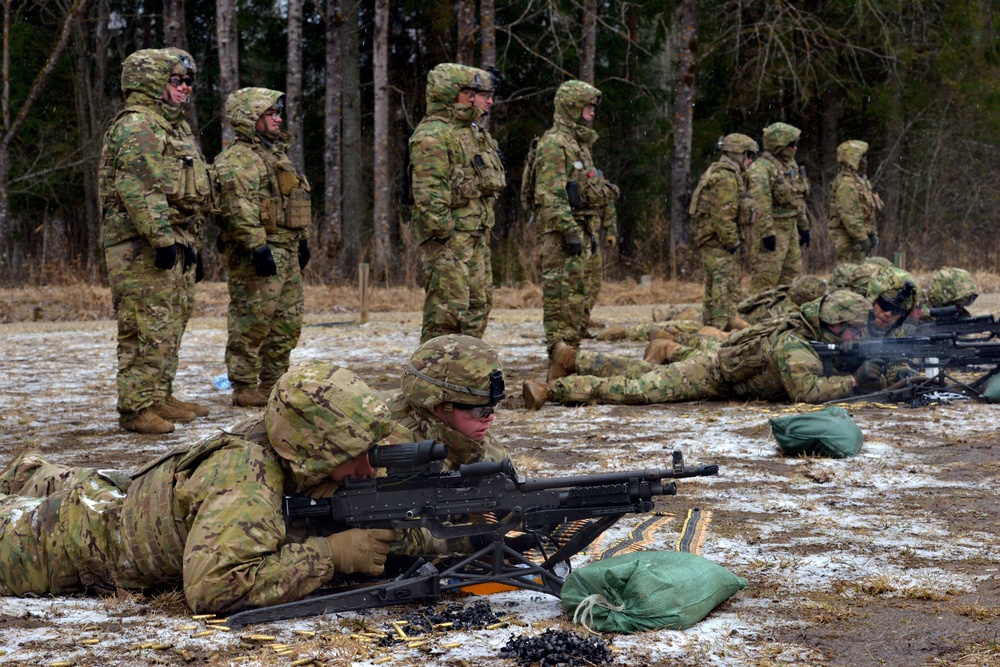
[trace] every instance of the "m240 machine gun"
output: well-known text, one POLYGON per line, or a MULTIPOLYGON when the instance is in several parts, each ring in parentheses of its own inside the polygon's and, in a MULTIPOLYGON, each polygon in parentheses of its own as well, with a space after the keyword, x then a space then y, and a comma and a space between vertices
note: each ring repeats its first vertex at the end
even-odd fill
POLYGON ((954 332, 919 337, 887 338, 875 338, 833 344, 817 342, 809 343, 828 369, 836 362, 843 366, 854 368, 866 360, 874 359, 889 364, 904 363, 911 368, 925 371, 925 376, 901 380, 887 390, 831 401, 837 403, 879 400, 894 402, 911 401, 932 393, 947 392, 977 399, 981 397, 987 382, 1000 372, 1000 341, 967 339, 954 332), (955 376, 955 371, 970 371, 979 373, 973 380, 962 380, 955 376))
POLYGON ((930 321, 919 324, 914 331, 914 335, 919 337, 943 334, 954 334, 961 338, 973 336, 975 340, 982 342, 994 339, 1000 336, 1000 322, 992 315, 969 316, 955 305, 929 309, 930 321))
POLYGON ((441 461, 447 456, 445 445, 431 441, 373 448, 368 455, 374 468, 385 468, 388 476, 365 480, 348 480, 328 500, 286 495, 283 506, 288 522, 307 520, 314 530, 332 532, 349 528, 428 529, 436 538, 467 538, 465 542, 473 545, 471 553, 444 558, 438 567, 420 559, 396 580, 368 584, 298 601, 238 613, 227 619, 230 627, 433 599, 448 591, 488 581, 559 596, 570 559, 626 514, 652 512, 655 496, 676 495, 676 484, 662 480, 718 474, 718 466, 685 466, 680 451, 673 452, 671 467, 587 475, 527 479, 517 474, 510 460, 462 465, 458 471, 441 472, 441 461), (583 520, 581 526, 561 545, 547 537, 556 526, 583 520), (510 531, 523 531, 522 548, 512 548, 510 531), (521 553, 534 546, 543 554, 540 564, 521 553), (496 521, 482 521, 485 514, 496 516, 496 521))

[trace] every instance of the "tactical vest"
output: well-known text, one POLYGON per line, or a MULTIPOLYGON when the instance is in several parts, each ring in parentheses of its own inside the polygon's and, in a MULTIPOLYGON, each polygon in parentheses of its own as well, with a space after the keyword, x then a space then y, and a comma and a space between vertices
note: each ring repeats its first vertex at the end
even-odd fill
POLYGON ((619 188, 606 179, 602 171, 594 166, 590 149, 575 141, 576 149, 569 173, 568 182, 578 182, 582 203, 582 207, 573 214, 593 213, 599 215, 602 209, 607 205, 616 202, 620 193, 619 188))
POLYGON ((803 169, 794 165, 786 165, 769 152, 765 152, 758 159, 765 160, 771 164, 776 177, 772 185, 771 195, 772 199, 772 217, 777 218, 789 218, 796 217, 800 211, 800 206, 804 204, 804 199, 809 190, 808 182, 805 178, 803 169))
POLYGON ((769 362, 771 355, 772 339, 774 335, 795 327, 796 323, 792 316, 767 320, 736 332, 724 341, 717 354, 717 363, 721 376, 727 381, 734 384, 745 382, 765 369, 769 362))
POLYGON ((829 208, 832 215, 829 228, 843 227, 835 201, 835 193, 840 180, 850 180, 854 182, 862 212, 864 225, 869 226, 874 225, 875 220, 878 209, 877 201, 868 178, 853 171, 842 171, 835 180, 831 188, 831 195, 829 201, 829 208))
POLYGON ((504 169, 498 154, 498 147, 495 141, 475 125, 465 128, 459 128, 454 131, 462 152, 461 162, 453 167, 451 178, 452 197, 451 208, 460 208, 477 199, 496 194, 506 186, 504 169))
POLYGON ((747 198, 747 191, 746 182, 738 166, 728 159, 713 162, 701 177, 691 197, 691 202, 689 206, 689 214, 692 219, 691 237, 696 246, 701 246, 710 241, 715 233, 709 220, 712 212, 710 202, 702 198, 702 194, 705 189, 716 182, 716 174, 722 179, 725 171, 733 174, 737 183, 738 201, 739 207, 736 220, 731 221, 737 226, 738 237, 741 241, 744 236, 742 227, 749 223, 749 213, 751 208, 747 198))
POLYGON ((299 175, 292 162, 284 151, 272 151, 262 144, 254 142, 251 149, 263 161, 270 188, 269 196, 261 197, 259 209, 260 223, 267 234, 273 234, 280 227, 292 230, 307 229, 311 223, 311 208, 310 185, 304 176, 299 175))

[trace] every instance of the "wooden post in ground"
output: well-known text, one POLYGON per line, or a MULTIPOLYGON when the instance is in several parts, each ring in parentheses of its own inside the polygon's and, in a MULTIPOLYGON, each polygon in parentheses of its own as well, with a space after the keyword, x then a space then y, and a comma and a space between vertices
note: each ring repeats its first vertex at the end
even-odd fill
POLYGON ((906 258, 906 252, 893 252, 893 263, 898 267, 905 270, 906 258))
POLYGON ((359 280, 360 302, 360 324, 368 323, 368 296, 369 266, 368 262, 359 264, 359 280))

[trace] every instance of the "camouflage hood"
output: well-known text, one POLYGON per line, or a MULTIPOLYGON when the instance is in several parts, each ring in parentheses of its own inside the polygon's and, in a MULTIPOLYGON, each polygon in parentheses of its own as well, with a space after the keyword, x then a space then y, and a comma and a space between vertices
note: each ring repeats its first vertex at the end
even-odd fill
POLYGON ((443 63, 436 66, 428 73, 426 89, 426 115, 437 114, 446 114, 456 103, 457 94, 465 88, 477 90, 492 90, 492 79, 488 72, 464 65, 453 63, 443 63))
POLYGON ((129 101, 136 101, 136 94, 145 100, 156 102, 160 100, 172 74, 191 75, 196 74, 193 60, 187 52, 172 47, 167 49, 143 49, 130 54, 123 63, 121 81, 122 92, 129 101))
POLYGON ((839 145, 837 151, 837 159, 839 164, 849 167, 855 171, 858 171, 862 157, 867 153, 869 146, 866 142, 858 140, 849 140, 839 145))
POLYGON ((778 122, 765 127, 763 131, 763 147, 765 151, 775 152, 778 149, 788 145, 790 143, 798 140, 802 131, 786 123, 778 122))
POLYGON ((503 370, 496 352, 480 339, 469 336, 452 334, 433 338, 418 348, 411 358, 401 378, 401 391, 410 405, 426 410, 432 410, 439 405, 446 403, 475 406, 494 405, 504 398, 503 370))
POLYGON ((962 268, 949 267, 939 270, 932 279, 927 298, 930 307, 936 308, 954 305, 964 307, 970 305, 978 296, 978 288, 970 273, 962 268))
POLYGON ((561 84, 557 90, 554 101, 554 119, 556 123, 571 126, 583 125, 581 118, 584 107, 591 105, 596 106, 600 105, 602 95, 600 90, 591 85, 579 80, 571 80, 561 84))
POLYGON ((300 492, 326 480, 338 466, 366 452, 391 432, 392 424, 387 406, 359 377, 349 370, 329 363, 314 360, 295 365, 273 387, 265 414, 265 422, 269 441, 277 454, 286 460, 300 492))
POLYGON ((237 90, 228 97, 225 108, 226 116, 237 134, 248 140, 252 140, 256 133, 256 123, 263 113, 279 102, 286 95, 280 91, 256 87, 250 87, 237 90))

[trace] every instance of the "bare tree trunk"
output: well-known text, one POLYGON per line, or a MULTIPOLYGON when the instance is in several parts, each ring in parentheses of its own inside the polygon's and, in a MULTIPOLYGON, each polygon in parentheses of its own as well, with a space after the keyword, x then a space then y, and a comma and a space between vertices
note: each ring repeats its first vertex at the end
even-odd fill
POLYGON ((495 11, 495 0, 481 0, 480 5, 481 59, 482 68, 484 69, 496 66, 496 34, 495 11))
POLYGON ((9 88, 10 84, 9 63, 10 35, 10 0, 4 0, 3 49, 3 85, 2 108, 3 126, 0 135, 0 275, 5 274, 9 268, 10 260, 13 256, 13 250, 9 241, 13 237, 9 195, 10 155, 11 144, 28 116, 67 45, 74 26, 80 19, 87 7, 89 0, 76 0, 67 11, 56 42, 45 64, 36 76, 22 105, 14 119, 10 122, 10 111, 9 88))
POLYGON ((237 8, 235 0, 217 0, 216 5, 218 55, 219 61, 219 80, 220 114, 222 129, 222 148, 228 146, 234 139, 234 131, 230 123, 226 120, 225 111, 225 104, 230 94, 239 88, 239 62, 238 23, 237 8))
POLYGON ((188 45, 186 34, 185 13, 184 0, 164 0, 163 5, 164 33, 164 41, 166 46, 172 46, 187 51, 188 45))
POLYGON ((359 0, 344 0, 344 29, 342 35, 343 80, 342 93, 342 149, 343 171, 342 193, 343 209, 343 248, 340 265, 344 275, 356 275, 356 267, 362 254, 365 241, 366 197, 367 189, 364 182, 363 139, 362 134, 361 111, 359 29, 359 0))
POLYGON ((887 121, 884 128, 884 144, 886 149, 883 155, 883 161, 878 170, 883 176, 876 190, 884 197, 884 208, 881 219, 877 221, 877 232, 883 239, 876 253, 884 255, 889 254, 886 245, 891 244, 902 235, 900 215, 902 180, 901 157, 905 126, 901 110, 902 82, 893 74, 887 80, 888 92, 886 97, 890 105, 887 121))
POLYGON ((458 63, 473 66, 475 54, 475 0, 458 0, 456 5, 457 9, 457 41, 456 58, 458 63))
POLYGON ((373 175, 374 191, 374 211, 373 254, 374 274, 378 280, 387 275, 390 247, 389 213, 390 209, 390 194, 388 152, 389 130, 388 126, 389 106, 388 84, 389 0, 375 0, 375 25, 373 67, 374 99, 373 175))
POLYGON ((288 155, 298 170, 304 170, 303 140, 302 133, 302 38, 303 0, 288 0, 288 20, 287 24, 288 42, 288 50, 285 109, 286 128, 291 138, 291 144, 288 149, 288 155))
POLYGON ((582 33, 580 55, 579 79, 587 83, 594 85, 595 69, 596 35, 597 11, 597 0, 584 0, 582 12, 582 33))
POLYGON ((320 242, 327 258, 332 259, 339 253, 343 240, 341 191, 342 185, 341 117, 341 93, 343 82, 342 56, 340 46, 342 41, 343 23, 340 0, 326 0, 326 36, 325 89, 324 110, 325 114, 324 135, 325 144, 324 155, 325 178, 324 185, 324 223, 320 235, 320 242))
POLYGON ((672 278, 676 278, 676 248, 684 239, 689 220, 691 151, 693 126, 693 112, 695 89, 695 76, 697 65, 698 0, 684 0, 679 12, 680 37, 678 53, 678 64, 674 112, 674 153, 671 163, 671 252, 672 278))

